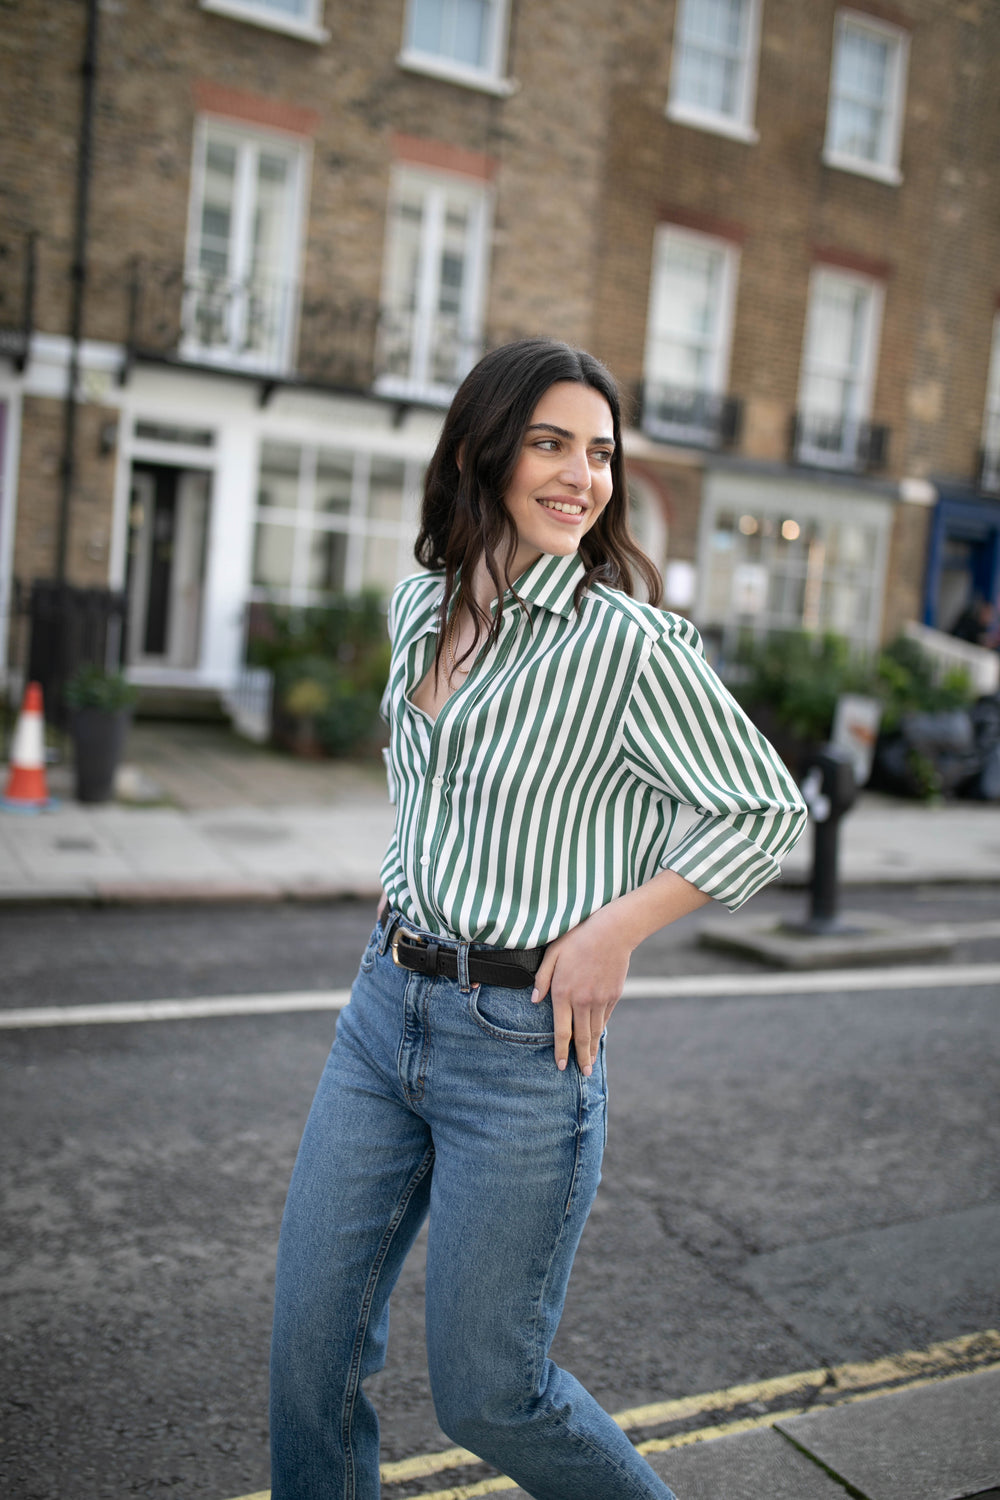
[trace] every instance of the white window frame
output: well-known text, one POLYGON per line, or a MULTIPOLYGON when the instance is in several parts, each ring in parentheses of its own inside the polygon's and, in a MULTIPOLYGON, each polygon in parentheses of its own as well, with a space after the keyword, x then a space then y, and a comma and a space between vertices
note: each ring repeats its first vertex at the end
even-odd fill
POLYGON ((983 463, 982 461, 981 488, 993 494, 1000 492, 1000 310, 994 315, 990 362, 984 411, 982 434, 983 463))
POLYGON ((475 205, 462 318, 472 356, 466 363, 470 369, 480 352, 488 271, 487 261, 492 213, 492 193, 487 183, 457 174, 427 170, 402 163, 395 168, 391 180, 383 271, 381 309, 388 311, 394 307, 391 240, 395 224, 394 204, 404 187, 417 185, 423 194, 426 207, 422 228, 421 257, 414 336, 408 374, 378 373, 373 387, 378 393, 448 405, 467 369, 460 372, 453 384, 433 381, 429 369, 433 346, 432 339, 439 287, 438 272, 448 192, 458 188, 475 205))
POLYGON ((322 26, 322 17, 325 0, 306 0, 304 16, 300 18, 283 11, 280 7, 268 4, 266 0, 200 0, 201 9, 270 30, 290 35, 301 40, 321 44, 330 40, 330 32, 322 26))
POLYGON ((272 587, 252 581, 252 562, 248 597, 256 601, 270 600, 295 607, 321 605, 330 598, 330 591, 311 588, 308 583, 310 543, 316 533, 335 533, 346 538, 343 594, 356 595, 366 586, 364 576, 365 544, 373 538, 395 547, 397 581, 412 569, 412 555, 419 525, 419 506, 425 462, 383 446, 373 451, 337 441, 335 434, 323 442, 276 432, 262 434, 258 447, 255 470, 255 497, 252 512, 252 554, 255 558, 257 529, 260 522, 288 526, 292 532, 292 572, 288 587, 272 587), (299 449, 299 472, 296 507, 261 506, 257 498, 264 448, 268 442, 299 449), (335 451, 353 461, 349 510, 326 514, 316 510, 318 462, 322 450, 335 451), (380 460, 398 462, 404 471, 399 521, 378 520, 368 514, 372 462, 380 460))
POLYGON ((802 352, 797 409, 808 418, 810 411, 819 412, 805 405, 806 394, 811 376, 815 374, 843 375, 843 371, 810 357, 810 344, 819 299, 825 285, 838 282, 863 291, 868 298, 861 354, 854 377, 858 394, 852 411, 842 411, 839 416, 844 425, 844 440, 840 452, 810 443, 808 435, 799 437, 796 456, 802 462, 854 470, 859 469, 857 437, 860 428, 869 422, 873 403, 884 294, 882 284, 873 278, 857 273, 823 265, 814 267, 810 278, 809 297, 802 352))
POLYGON ((754 126, 757 78, 760 46, 761 0, 741 0, 744 7, 744 31, 741 51, 737 109, 731 114, 706 108, 678 98, 683 66, 684 25, 689 5, 697 4, 699 0, 678 0, 673 42, 669 96, 666 112, 668 119, 690 126, 750 143, 758 142, 760 136, 754 126))
POLYGON ((398 65, 407 70, 425 74, 469 88, 506 96, 514 92, 518 85, 505 76, 509 25, 509 0, 483 0, 489 6, 486 58, 481 66, 475 67, 437 53, 427 52, 417 47, 412 40, 415 0, 406 0, 403 47, 397 58, 398 65))
MULTIPOLYGON (((230 343, 208 345, 185 333, 182 337, 181 353, 184 358, 198 362, 278 374, 291 372, 297 339, 303 252, 303 225, 311 159, 311 143, 295 135, 254 129, 216 116, 200 115, 195 126, 185 266, 185 282, 197 284, 207 146, 211 137, 233 146, 238 152, 237 174, 241 184, 236 193, 240 222, 232 237, 238 259, 231 279, 236 285, 249 267, 252 194, 248 190, 254 152, 267 149, 283 155, 292 166, 290 209, 287 217, 283 280, 287 280, 287 294, 279 333, 274 350, 263 358, 254 352, 242 353, 230 343)), ((183 321, 188 322, 188 306, 197 299, 197 291, 186 291, 183 321)))
MULTIPOLYGON (((657 333, 664 325, 665 309, 662 305, 660 267, 672 245, 689 245, 721 255, 722 267, 721 293, 717 307, 717 323, 711 342, 705 342, 711 354, 708 380, 698 393, 722 398, 728 387, 739 264, 739 249, 730 241, 672 224, 661 224, 655 229, 644 357, 644 382, 655 384, 660 381, 655 372, 657 333)), ((652 436, 671 441, 704 443, 711 438, 704 425, 688 426, 680 422, 656 430, 644 420, 643 428, 652 436)))
POLYGON ((909 35, 900 28, 855 10, 840 10, 836 15, 831 65, 826 134, 823 155, 823 163, 834 168, 870 177, 891 185, 899 185, 903 179, 899 169, 904 117, 909 45, 909 35), (837 149, 834 142, 835 102, 834 91, 838 54, 843 38, 848 31, 864 33, 890 45, 890 73, 884 113, 879 159, 874 161, 837 149))

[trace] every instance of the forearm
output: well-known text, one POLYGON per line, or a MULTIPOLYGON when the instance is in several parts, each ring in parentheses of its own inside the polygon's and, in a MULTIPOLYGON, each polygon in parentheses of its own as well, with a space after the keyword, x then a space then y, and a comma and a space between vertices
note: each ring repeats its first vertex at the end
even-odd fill
POLYGON ((588 921, 602 927, 612 923, 615 936, 632 952, 648 937, 682 917, 708 903, 712 898, 685 878, 671 870, 661 870, 646 883, 615 899, 593 914, 588 921))

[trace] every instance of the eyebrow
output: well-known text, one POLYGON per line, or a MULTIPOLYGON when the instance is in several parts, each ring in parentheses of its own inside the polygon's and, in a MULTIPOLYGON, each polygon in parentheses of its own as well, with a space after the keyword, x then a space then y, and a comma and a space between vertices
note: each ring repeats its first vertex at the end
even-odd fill
MULTIPOLYGON (((575 434, 554 424, 542 422, 528 425, 527 431, 545 431, 553 433, 563 438, 572 440, 575 434)), ((589 441, 593 443, 606 445, 614 447, 614 441, 612 437, 596 436, 589 441)))

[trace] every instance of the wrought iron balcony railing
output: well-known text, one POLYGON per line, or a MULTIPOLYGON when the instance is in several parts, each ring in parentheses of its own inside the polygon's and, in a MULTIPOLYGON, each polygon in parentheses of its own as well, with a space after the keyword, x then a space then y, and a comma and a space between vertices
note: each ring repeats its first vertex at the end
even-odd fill
POLYGON ((408 400, 446 402, 486 346, 478 330, 470 330, 459 317, 440 313, 432 320, 418 317, 413 311, 386 308, 371 300, 313 296, 292 282, 261 278, 246 282, 134 261, 129 282, 128 357, 218 368, 256 376, 267 382, 293 381, 352 391, 375 391, 408 400))
POLYGON ((641 430, 653 439, 708 448, 725 448, 733 446, 738 439, 742 418, 742 402, 737 398, 660 382, 644 381, 640 387, 641 430))
POLYGON ((0 356, 10 359, 19 373, 23 370, 28 358, 34 325, 37 235, 30 232, 18 241, 0 244, 0 356))
POLYGON ((847 415, 830 414, 813 411, 797 411, 793 418, 791 434, 791 456, 795 462, 816 467, 831 468, 860 473, 871 473, 883 470, 887 465, 890 431, 887 427, 869 424, 847 415))

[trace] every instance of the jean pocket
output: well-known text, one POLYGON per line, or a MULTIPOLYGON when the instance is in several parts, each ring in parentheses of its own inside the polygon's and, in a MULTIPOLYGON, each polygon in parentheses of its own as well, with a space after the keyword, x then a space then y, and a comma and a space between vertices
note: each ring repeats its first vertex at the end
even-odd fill
POLYGON ((495 1039, 521 1045, 553 1046, 554 1032, 551 1002, 548 997, 532 1005, 530 988, 516 989, 490 985, 478 985, 469 993, 468 1002, 471 1015, 479 1028, 495 1039))

